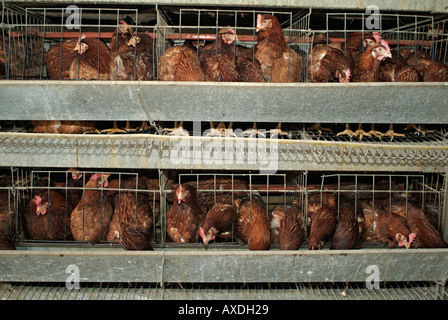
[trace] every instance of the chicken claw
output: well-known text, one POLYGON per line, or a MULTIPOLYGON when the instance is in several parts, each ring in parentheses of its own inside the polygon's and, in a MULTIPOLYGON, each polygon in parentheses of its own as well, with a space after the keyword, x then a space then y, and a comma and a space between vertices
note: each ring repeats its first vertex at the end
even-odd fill
POLYGON ((381 139, 382 135, 383 135, 380 131, 376 131, 375 128, 375 126, 372 122, 371 126, 371 130, 368 133, 368 134, 376 136, 376 137, 381 139))
POLYGON ((321 133, 322 135, 322 131, 324 131, 332 132, 332 130, 330 128, 322 127, 320 123, 315 123, 315 124, 307 129, 305 130, 310 131, 318 131, 320 135, 321 133))
POLYGON ((211 120, 210 122, 210 127, 209 131, 206 135, 206 137, 222 137, 222 130, 221 132, 222 126, 220 129, 221 123, 219 124, 218 128, 214 128, 214 124, 211 120))
POLYGON ((359 137, 359 140, 363 140, 361 139, 365 136, 371 137, 370 133, 364 131, 361 122, 360 124, 359 122, 358 129, 353 133, 359 137))
POLYGON ((281 122, 279 122, 276 128, 268 131, 266 132, 270 133, 270 137, 273 138, 278 138, 279 135, 285 135, 289 137, 290 137, 290 134, 287 132, 282 131, 281 126, 281 122))
MULTIPOLYGON (((233 127, 233 122, 230 122, 228 128, 227 127, 226 129, 224 125, 223 131, 224 129, 223 136, 228 137, 235 137, 235 138, 239 136, 233 131, 232 125, 233 127)), ((218 129, 220 126, 219 124, 218 129)))
POLYGON ((426 129, 424 125, 419 125, 418 127, 414 124, 407 124, 405 130, 409 130, 413 129, 415 130, 414 134, 418 135, 421 133, 424 137, 426 134, 427 133, 432 133, 436 131, 437 130, 430 130, 426 129))
POLYGON ((337 136, 344 135, 348 135, 352 140, 352 136, 353 137, 358 135, 350 129, 350 125, 347 123, 346 125, 346 129, 343 131, 338 133, 337 136))
POLYGON ((115 134, 116 133, 126 133, 128 132, 124 129, 119 129, 117 123, 117 121, 114 121, 114 123, 113 128, 107 129, 102 130, 101 133, 115 134))
POLYGON ((179 126, 177 121, 175 121, 175 128, 164 128, 163 131, 172 131, 167 135, 174 136, 189 136, 189 135, 188 131, 184 130, 183 127, 183 121, 181 121, 179 126))
POLYGON ((391 138, 391 142, 394 138, 395 137, 403 137, 406 135, 399 133, 395 133, 393 129, 393 124, 390 124, 389 130, 385 133, 384 132, 383 136, 390 136, 391 138))
POLYGON ((266 136, 265 132, 260 131, 257 129, 256 122, 254 122, 253 127, 254 128, 250 128, 244 131, 243 131, 242 135, 245 137, 253 138, 257 138, 257 134, 259 138, 265 138, 266 136))

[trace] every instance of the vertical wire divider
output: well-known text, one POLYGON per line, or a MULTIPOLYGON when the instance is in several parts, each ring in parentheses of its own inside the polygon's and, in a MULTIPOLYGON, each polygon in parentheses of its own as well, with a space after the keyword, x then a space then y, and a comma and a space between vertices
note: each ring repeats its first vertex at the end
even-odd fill
MULTIPOLYGON (((79 40, 79 44, 78 57, 77 55, 78 61, 77 76, 77 80, 80 80, 80 76, 79 78, 80 72, 81 54, 79 54, 81 47, 82 29, 82 24, 83 8, 80 8, 80 24, 79 33, 79 37, 78 42, 79 40)), ((62 57, 61 58, 62 60, 62 57)))
POLYGON ((25 46, 23 54, 23 59, 22 64, 23 62, 22 69, 22 75, 21 77, 23 81, 25 78, 26 69, 26 65, 27 59, 26 60, 28 45, 28 10, 26 10, 25 13, 25 35, 24 39, 25 43, 25 46))
MULTIPOLYGON (((133 79, 135 82, 137 75, 137 46, 138 44, 136 39, 135 38, 134 45, 134 50, 133 69, 133 79)), ((136 16, 135 23, 135 35, 137 38, 138 34, 138 12, 136 9, 135 14, 135 18, 136 16)), ((133 36, 132 32, 131 34, 131 38, 133 36)))
POLYGON ((100 80, 100 47, 101 29, 101 8, 99 8, 98 11, 98 24, 97 29, 98 27, 98 32, 97 47, 98 45, 97 54, 97 80, 100 80))
POLYGON ((46 28, 47 24, 46 17, 47 10, 48 9, 44 8, 43 25, 43 38, 40 40, 42 40, 41 57, 41 61, 39 75, 39 79, 42 80, 44 67, 43 65, 44 65, 45 50, 44 46, 46 34, 46 28))

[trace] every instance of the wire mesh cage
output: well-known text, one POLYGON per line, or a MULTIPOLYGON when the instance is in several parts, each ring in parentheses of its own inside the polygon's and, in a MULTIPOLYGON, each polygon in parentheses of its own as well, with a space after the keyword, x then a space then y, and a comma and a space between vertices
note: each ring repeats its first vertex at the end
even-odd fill
MULTIPOLYGON (((141 16, 148 21, 139 21, 139 10, 123 8, 97 8, 72 6, 57 8, 23 8, 4 3, 2 14, 2 44, 1 61, 4 65, 5 72, 4 76, 8 79, 81 79, 124 80, 141 80, 135 69, 140 61, 143 42, 147 47, 145 51, 147 61, 154 59, 151 47, 155 47, 155 39, 153 35, 155 23, 150 19, 155 19, 155 14, 143 12, 141 16), (124 51, 128 53, 119 61, 113 61, 118 55, 124 51), (126 77, 122 76, 126 67, 126 77), (89 68, 86 74, 86 64, 89 68), (89 64, 84 62, 90 60, 89 64)), ((151 70, 146 70, 145 80, 151 80, 155 75, 152 70, 154 61, 150 61, 151 70)))
MULTIPOLYGON (((380 13, 377 7, 378 11, 356 13, 352 12, 338 13, 325 13, 325 25, 319 25, 323 30, 313 30, 312 39, 313 45, 310 55, 321 55, 323 50, 317 50, 324 47, 328 50, 338 49, 344 52, 347 59, 346 64, 356 71, 361 56, 370 46, 386 43, 391 52, 391 58, 381 63, 382 72, 390 73, 393 65, 408 65, 416 68, 422 77, 413 81, 445 81, 444 78, 434 78, 425 74, 428 67, 429 61, 440 63, 435 66, 440 70, 445 70, 447 41, 446 26, 446 21, 429 15, 419 15, 380 13)), ((309 81, 319 82, 323 80, 317 76, 314 70, 320 67, 320 58, 309 59, 309 69, 313 71, 308 74, 309 81)), ((396 76, 385 77, 374 81, 411 81, 410 78, 402 79, 396 76)), ((344 82, 339 74, 331 79, 344 82)))
POLYGON ((16 183, 12 186, 2 188, 2 195, 9 198, 9 215, 2 211, 2 228, 8 231, 10 238, 18 243, 27 244, 39 243, 68 245, 77 243, 106 244, 120 243, 120 235, 124 223, 136 226, 146 231, 151 240, 155 243, 160 242, 158 238, 160 234, 157 227, 160 213, 160 191, 158 179, 144 176, 135 173, 68 170, 64 171, 28 171, 24 169, 19 169, 20 174, 26 176, 22 183, 16 183))
MULTIPOLYGON (((264 79, 247 79, 234 76, 234 78, 215 78, 207 76, 206 59, 210 56, 213 61, 220 61, 222 53, 228 54, 225 61, 234 66, 237 71, 241 72, 242 68, 238 60, 243 55, 253 62, 256 60, 255 55, 257 40, 258 15, 269 14, 278 19, 282 29, 282 33, 289 49, 299 54, 302 61, 297 70, 300 74, 299 80, 303 82, 307 64, 303 62, 309 49, 310 44, 308 31, 311 13, 311 9, 301 10, 297 12, 244 10, 206 9, 180 9, 177 20, 168 25, 157 25, 163 38, 164 46, 159 53, 163 64, 164 58, 164 51, 173 46, 179 46, 180 50, 187 45, 196 47, 195 51, 208 81, 237 81, 272 82, 273 78, 264 71, 264 79), (230 33, 227 40, 228 49, 224 43, 221 47, 219 43, 222 34, 230 33)), ((165 77, 165 68, 159 68, 159 79, 171 79, 165 77)), ((292 63, 288 67, 293 68, 292 63)))
POLYGON ((397 233, 406 233, 406 238, 412 233, 417 237, 414 244, 406 243, 407 248, 420 247, 433 248, 446 247, 447 245, 442 236, 445 228, 445 176, 438 174, 324 174, 321 181, 321 185, 309 187, 307 196, 308 210, 313 210, 313 202, 323 206, 328 206, 328 198, 332 196, 335 204, 334 212, 340 224, 342 219, 347 213, 345 203, 349 201, 352 205, 350 212, 358 221, 360 246, 370 246, 387 245, 391 248, 398 244, 395 237, 397 233))
MULTIPOLYGON (((221 230, 220 234, 225 236, 213 238, 211 242, 213 246, 223 247, 237 244, 246 248, 247 240, 240 232, 240 227, 244 229, 242 220, 251 218, 259 214, 264 216, 266 225, 270 228, 269 232, 271 236, 278 231, 278 226, 272 222, 272 217, 276 209, 286 207, 294 203, 300 213, 303 208, 303 199, 306 176, 300 173, 278 174, 230 173, 190 173, 186 174, 179 174, 178 184, 174 185, 169 200, 167 211, 174 210, 174 205, 178 198, 177 186, 182 185, 194 186, 197 197, 197 202, 203 215, 200 219, 195 235, 191 238, 190 243, 201 243, 199 228, 209 226, 212 220, 211 216, 215 213, 217 208, 221 209, 228 206, 235 212, 235 220, 227 227, 226 231, 221 230), (246 203, 251 210, 247 213, 248 217, 244 218, 241 207, 246 203)), ((179 241, 169 234, 169 223, 165 221, 166 238, 169 245, 174 246, 183 245, 184 241, 179 241)), ((271 238, 271 243, 278 243, 278 238, 271 238)), ((213 220, 211 226, 215 227, 220 223, 213 220)), ((202 243, 206 242, 202 234, 202 243)))
MULTIPOLYGON (((256 41, 257 15, 267 13, 274 15, 280 22, 289 50, 299 53, 300 59, 306 58, 309 44, 308 32, 311 10, 307 9, 296 12, 267 12, 251 10, 193 9, 181 8, 173 22, 162 9, 151 6, 137 9, 127 7, 119 8, 103 8, 74 6, 55 8, 23 8, 5 3, 2 12, 2 49, 0 60, 4 66, 3 76, 7 79, 53 79, 149 80, 161 80, 192 81, 178 76, 167 76, 171 71, 166 69, 168 64, 165 60, 183 47, 196 48, 197 59, 201 59, 199 69, 203 68, 204 62, 198 51, 217 41, 219 32, 225 29, 233 33, 233 52, 226 61, 236 69, 237 62, 236 55, 242 53, 247 54, 255 64, 254 54, 256 41), (174 46, 179 49, 169 49, 174 46)), ((300 63, 297 68, 301 78, 294 81, 304 81, 302 68, 306 68, 307 63, 300 63)), ((231 81, 250 81, 238 77, 231 81)), ((219 60, 220 56, 216 50, 214 59, 219 60)), ((214 56, 211 50, 208 55, 214 56)), ((218 81, 226 81, 226 77, 218 81)))
MULTIPOLYGON (((396 246, 395 233, 417 234, 411 248, 438 248, 446 246, 442 236, 446 231, 445 175, 438 174, 323 174, 319 183, 316 175, 310 175, 305 172, 297 172, 270 174, 250 173, 182 173, 162 187, 159 179, 150 174, 117 172, 79 171, 31 171, 14 169, 14 180, 10 183, 10 174, 3 179, 1 194, 6 201, 1 216, 2 230, 13 240, 24 245, 33 243, 58 245, 87 244, 119 245, 123 225, 130 224, 146 230, 154 247, 201 247, 205 244, 217 248, 234 248, 247 249, 247 238, 241 234, 246 213, 248 222, 259 214, 263 216, 272 248, 278 248, 281 225, 286 211, 293 210, 300 221, 298 230, 304 235, 300 247, 310 247, 313 239, 313 224, 320 211, 329 210, 319 232, 334 223, 333 227, 317 248, 332 247, 336 242, 338 225, 343 225, 347 215, 354 219, 353 224, 357 230, 353 244, 345 249, 388 245, 392 247, 396 246), (198 208, 198 219, 192 224, 191 237, 183 240, 176 239, 171 233, 170 211, 175 209, 178 202, 184 211, 194 207, 190 201, 180 201, 178 186, 193 187, 198 208), (210 213, 226 206, 235 212, 225 231, 221 231, 218 236, 206 241, 200 229, 206 227, 210 213), (384 224, 393 225, 392 236, 383 230, 384 224), (242 203, 247 206, 248 210, 244 212, 242 203)), ((189 219, 178 216, 179 223, 188 225, 189 219)), ((348 232, 344 237, 351 237, 348 232)))

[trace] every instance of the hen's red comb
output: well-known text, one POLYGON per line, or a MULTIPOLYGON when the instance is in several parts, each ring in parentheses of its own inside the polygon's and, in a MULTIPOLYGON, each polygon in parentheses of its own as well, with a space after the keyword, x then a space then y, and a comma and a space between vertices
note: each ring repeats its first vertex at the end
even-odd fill
POLYGON ((411 233, 410 235, 409 233, 409 244, 413 242, 416 237, 416 234, 415 233, 411 233))
POLYGON ((262 15, 260 14, 258 14, 257 17, 257 25, 261 24, 262 15))
POLYGON ((201 226, 199 229, 199 234, 203 240, 204 242, 205 240, 205 235, 204 230, 201 226))
POLYGON ((101 178, 102 174, 100 173, 96 173, 95 175, 94 173, 90 179, 91 180, 95 180, 101 178))
POLYGON ((347 82, 349 79, 350 81, 351 73, 351 72, 349 68, 348 67, 346 73, 345 71, 346 77, 347 82))
POLYGON ((381 40, 380 42, 382 46, 383 44, 384 47, 390 51, 390 48, 387 42, 388 41, 386 41, 382 39, 381 40))
POLYGON ((128 25, 125 21, 121 20, 119 20, 119 23, 126 26, 128 25))
POLYGON ((34 198, 34 202, 36 205, 40 205, 40 204, 42 200, 43 199, 39 196, 37 194, 34 198))
POLYGON ((380 44, 381 38, 380 33, 376 32, 371 33, 373 34, 373 38, 374 38, 377 44, 380 44))

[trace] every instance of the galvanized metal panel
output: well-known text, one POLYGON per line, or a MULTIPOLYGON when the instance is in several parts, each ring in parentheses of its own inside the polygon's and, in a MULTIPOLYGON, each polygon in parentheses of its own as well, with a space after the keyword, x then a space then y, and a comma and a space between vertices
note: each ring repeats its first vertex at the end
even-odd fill
POLYGON ((179 120, 190 121, 297 122, 324 123, 448 123, 448 83, 324 83, 267 84, 251 83, 203 83, 108 81, 4 81, 0 82, 0 119, 7 120, 131 120, 140 121, 148 118, 143 108, 145 104, 152 120, 173 121, 179 120))
MULTIPOLYGON (((285 8, 298 8, 296 7, 311 8, 340 9, 363 9, 370 4, 362 1, 352 0, 281 0, 277 1, 267 0, 232 0, 223 2, 218 0, 149 0, 96 0, 95 4, 109 4, 107 5, 118 4, 140 5, 144 4, 151 5, 196 6, 217 6, 224 7, 229 6, 252 7, 263 7, 274 8, 278 7, 285 8)), ((448 8, 443 1, 432 0, 416 1, 411 0, 399 1, 378 0, 374 2, 381 10, 404 11, 448 12, 448 8)), ((90 0, 34 0, 35 3, 50 3, 89 4, 90 0)), ((30 0, 13 0, 8 2, 19 4, 26 2, 30 0)))
POLYGON ((193 282, 220 282, 225 283, 240 282, 321 282, 366 281, 371 272, 366 272, 367 267, 373 265, 378 267, 379 281, 442 281, 448 277, 448 249, 418 249, 414 250, 386 249, 367 249, 348 251, 333 251, 329 250, 315 251, 302 250, 294 251, 284 251, 272 250, 268 251, 226 250, 158 250, 151 252, 135 252, 99 249, 94 251, 70 250, 44 251, 0 251, 0 281, 24 281, 65 282, 70 275, 66 270, 67 266, 74 264, 79 268, 80 282, 193 282))

